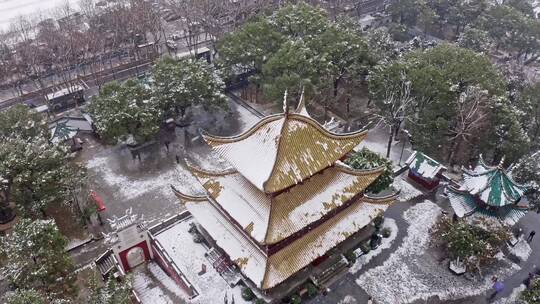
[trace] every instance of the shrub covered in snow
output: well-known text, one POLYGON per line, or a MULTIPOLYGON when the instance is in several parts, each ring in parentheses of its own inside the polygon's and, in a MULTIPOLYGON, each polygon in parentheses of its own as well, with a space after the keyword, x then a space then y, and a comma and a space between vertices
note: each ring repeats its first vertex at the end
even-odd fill
POLYGON ((495 225, 488 222, 483 222, 482 225, 476 225, 463 221, 453 221, 447 217, 442 217, 435 226, 435 236, 447 249, 451 259, 459 258, 465 262, 469 270, 476 269, 484 265, 490 264, 496 260, 495 256, 505 244, 510 237, 509 233, 504 227, 495 225))
POLYGON ((363 242, 362 244, 361 242, 360 248, 364 254, 370 253, 368 252, 372 249, 371 248, 368 242, 363 242))
POLYGON ((382 174, 378 177, 376 181, 371 184, 365 191, 370 192, 377 193, 386 189, 392 184, 393 180, 393 175, 392 162, 386 158, 382 157, 376 153, 371 151, 366 148, 364 148, 358 152, 354 154, 345 161, 347 164, 355 169, 373 169, 379 167, 384 166, 385 169, 382 174))
POLYGON ((350 264, 353 264, 356 260, 356 253, 352 250, 345 252, 344 255, 347 260, 350 264))
POLYGON ((292 304, 300 304, 302 301, 300 296, 296 294, 295 294, 291 296, 290 299, 289 303, 292 304))
POLYGON ((376 229, 379 229, 382 225, 384 221, 384 217, 382 215, 378 215, 378 216, 374 218, 373 223, 376 229))
POLYGON ((540 279, 535 279, 532 284, 530 288, 523 291, 520 297, 520 300, 527 304, 533 304, 540 303, 540 279))
POLYGON ((247 301, 251 301, 252 300, 256 297, 252 290, 248 287, 244 287, 242 290, 242 298, 247 301))
POLYGON ((317 295, 318 291, 318 290, 314 284, 310 282, 306 284, 307 294, 307 295, 309 298, 313 298, 317 295))
POLYGON ((383 229, 382 230, 382 235, 385 239, 386 238, 390 237, 392 231, 391 228, 387 227, 383 229))

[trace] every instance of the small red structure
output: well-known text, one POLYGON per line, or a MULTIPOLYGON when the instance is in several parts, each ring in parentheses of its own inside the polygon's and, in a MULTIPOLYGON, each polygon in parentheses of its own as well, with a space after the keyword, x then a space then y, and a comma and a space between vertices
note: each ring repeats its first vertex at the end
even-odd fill
POLYGON ((94 201, 96 205, 98 213, 99 212, 106 210, 106 207, 102 198, 93 190, 91 190, 89 195, 94 201))

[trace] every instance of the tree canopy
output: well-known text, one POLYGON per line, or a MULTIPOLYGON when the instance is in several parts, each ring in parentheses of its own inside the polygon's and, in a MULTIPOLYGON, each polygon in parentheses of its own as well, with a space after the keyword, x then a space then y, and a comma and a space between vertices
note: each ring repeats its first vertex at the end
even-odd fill
POLYGON ((53 145, 43 138, 35 138, 29 141, 18 138, 5 138, 0 147, 0 171, 5 181, 4 183, 6 198, 6 202, 15 202, 17 207, 27 215, 36 215, 44 211, 47 206, 52 203, 61 203, 66 204, 71 198, 71 191, 82 183, 84 172, 80 167, 68 162, 66 158, 66 151, 53 145))
POLYGON ((100 285, 97 278, 95 276, 90 279, 89 286, 90 295, 89 296, 86 303, 89 304, 132 304, 131 295, 130 278, 128 277, 123 279, 121 282, 117 282, 115 278, 110 278, 106 280, 104 285, 100 285))
POLYGON ((388 102, 388 91, 399 92, 404 81, 410 83, 411 88, 410 93, 415 102, 413 114, 415 119, 407 127, 411 132, 415 148, 447 160, 456 156, 460 163, 466 163, 480 153, 491 156, 498 161, 504 154, 510 162, 515 161, 528 150, 528 141, 519 122, 517 114, 512 108, 507 99, 504 80, 496 68, 492 65, 487 56, 449 44, 442 44, 428 50, 417 50, 387 64, 382 64, 375 67, 369 78, 369 88, 371 97, 382 111, 386 110, 385 106, 388 102), (451 155, 457 140, 465 139, 460 150, 465 151, 462 155, 451 155), (468 98, 463 97, 466 92, 472 93, 468 98), (463 137, 457 134, 468 135, 463 137), (473 89, 476 93, 472 94, 473 89))
POLYGON ((222 107, 226 106, 225 99, 222 92, 224 89, 224 84, 220 76, 215 69, 202 60, 185 59, 177 60, 166 57, 157 63, 152 72, 151 92, 159 108, 165 113, 170 114, 174 113, 184 115, 187 108, 200 104, 206 107, 222 107))
MULTIPOLYGON (((53 220, 39 220, 21 219, 14 227, 14 231, 0 240, 1 244, 0 253, 7 258, 5 269, 7 277, 16 287, 24 289, 34 289, 42 292, 52 298, 62 298, 66 296, 74 296, 76 292, 74 284, 75 279, 74 268, 70 256, 65 250, 68 241, 58 230, 53 220)), ((35 296, 31 291, 25 296, 35 296)))
POLYGON ((444 244, 451 259, 459 258, 466 264, 469 270, 479 270, 481 266, 489 264, 496 260, 496 255, 506 243, 510 236, 506 228, 496 224, 485 221, 481 223, 470 223, 464 220, 454 221, 448 217, 444 217, 439 220, 435 229, 435 237, 444 244))
POLYGON ((307 95, 321 94, 325 99, 337 99, 342 91, 354 84, 373 62, 364 39, 356 30, 357 26, 346 20, 335 22, 329 20, 324 10, 302 3, 295 5, 288 5, 271 15, 248 23, 238 30, 226 36, 218 43, 217 48, 220 55, 220 64, 230 71, 239 71, 252 70, 257 74, 251 78, 258 87, 262 87, 264 95, 272 100, 281 101, 284 91, 288 90, 291 99, 298 97, 303 88, 307 95))
POLYGON ((30 304, 28 303, 37 304, 45 304, 45 301, 40 293, 33 289, 17 289, 14 293, 8 296, 7 300, 7 304, 30 304))
POLYGON ((140 81, 134 80, 129 80, 121 84, 114 82, 104 86, 97 97, 92 100, 87 109, 92 116, 98 132, 105 140, 115 143, 120 140, 125 139, 127 135, 132 135, 136 141, 140 143, 148 140, 154 136, 159 130, 162 116, 162 111, 157 105, 156 101, 152 98, 151 91, 143 85, 140 81))

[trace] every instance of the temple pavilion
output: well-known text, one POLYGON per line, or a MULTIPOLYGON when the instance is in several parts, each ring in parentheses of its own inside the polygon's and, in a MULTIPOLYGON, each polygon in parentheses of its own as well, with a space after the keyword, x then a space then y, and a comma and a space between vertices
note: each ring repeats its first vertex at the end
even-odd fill
POLYGON ((526 187, 515 182, 507 173, 502 166, 502 162, 497 166, 487 166, 481 156, 478 166, 472 170, 464 170, 463 175, 463 182, 460 187, 448 186, 446 192, 448 196, 455 213, 459 217, 465 217, 474 214, 498 219, 503 223, 509 225, 514 225, 520 218, 526 214, 528 207, 525 199, 522 200, 526 187))
POLYGON ((384 211, 394 201, 395 196, 375 198, 364 195, 364 191, 383 171, 383 167, 371 170, 354 170, 341 161, 367 136, 367 131, 339 134, 330 132, 308 115, 302 98, 294 111, 267 116, 243 133, 235 136, 221 137, 203 134, 204 140, 223 158, 230 164, 230 169, 217 172, 209 171, 188 163, 188 168, 204 189, 204 195, 191 195, 174 190, 176 195, 217 246, 221 248, 245 277, 258 288, 266 292, 287 281, 309 265, 324 258, 327 253, 370 223, 373 218, 384 211))

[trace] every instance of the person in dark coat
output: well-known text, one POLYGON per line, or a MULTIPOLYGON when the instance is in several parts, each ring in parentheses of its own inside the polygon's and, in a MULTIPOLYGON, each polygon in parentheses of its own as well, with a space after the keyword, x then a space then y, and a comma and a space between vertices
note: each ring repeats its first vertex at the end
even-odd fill
POLYGON ((532 242, 532 241, 534 237, 536 232, 533 230, 529 233, 528 239, 527 237, 527 242, 530 242, 528 243, 532 242))

